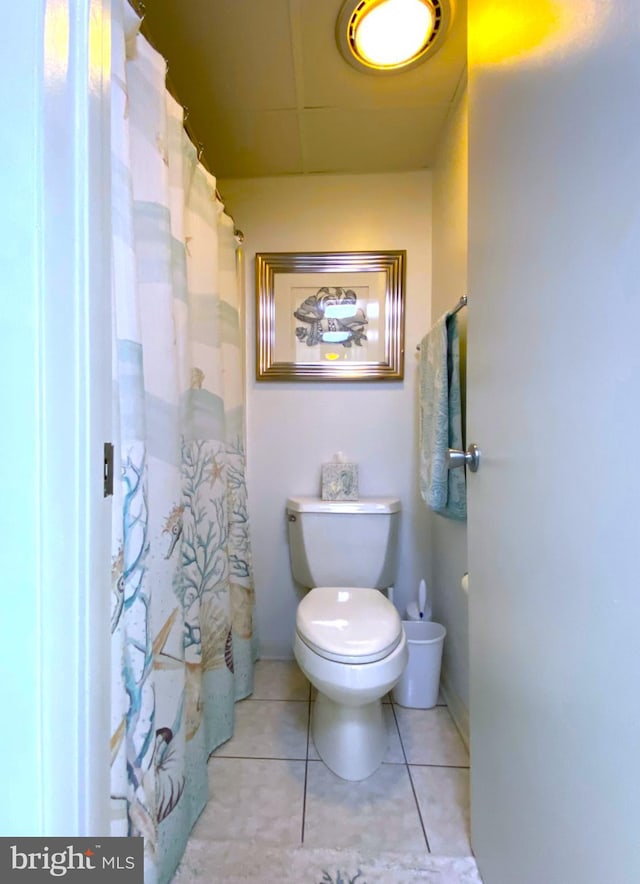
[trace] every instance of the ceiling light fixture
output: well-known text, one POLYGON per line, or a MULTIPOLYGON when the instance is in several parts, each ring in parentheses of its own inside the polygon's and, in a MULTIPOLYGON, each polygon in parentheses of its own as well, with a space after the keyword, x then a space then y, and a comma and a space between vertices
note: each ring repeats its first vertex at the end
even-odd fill
POLYGON ((342 54, 351 65, 361 70, 376 73, 386 73, 409 69, 420 63, 439 48, 449 21, 449 6, 447 0, 346 0, 338 17, 336 33, 338 44, 342 54))

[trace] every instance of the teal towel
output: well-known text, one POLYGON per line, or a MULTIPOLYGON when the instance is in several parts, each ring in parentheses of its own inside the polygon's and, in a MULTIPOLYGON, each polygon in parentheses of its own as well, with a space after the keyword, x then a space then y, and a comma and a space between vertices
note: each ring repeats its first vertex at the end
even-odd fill
POLYGON ((429 508, 446 517, 462 521, 466 520, 466 480, 464 468, 447 470, 447 448, 461 449, 463 444, 461 408, 459 340, 456 317, 445 314, 435 324, 422 341, 420 347, 419 388, 420 423, 420 488, 422 497, 429 508))

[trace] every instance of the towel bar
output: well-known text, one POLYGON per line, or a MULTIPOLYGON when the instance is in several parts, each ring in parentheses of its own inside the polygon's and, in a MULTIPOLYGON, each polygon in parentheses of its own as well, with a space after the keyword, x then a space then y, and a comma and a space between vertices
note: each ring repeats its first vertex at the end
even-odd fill
MULTIPOLYGON (((451 316, 455 315, 457 312, 467 305, 468 301, 468 295, 462 295, 455 307, 450 311, 448 315, 451 316)), ((420 351, 420 346, 419 343, 416 347, 416 350, 420 351)))

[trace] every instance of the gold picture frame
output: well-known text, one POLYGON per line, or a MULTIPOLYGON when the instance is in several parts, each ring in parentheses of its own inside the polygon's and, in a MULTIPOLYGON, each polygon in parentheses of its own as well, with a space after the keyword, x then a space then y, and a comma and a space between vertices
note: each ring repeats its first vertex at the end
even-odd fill
POLYGON ((406 251, 356 251, 358 252, 257 253, 255 264, 256 290, 256 379, 260 381, 279 380, 323 381, 328 380, 357 381, 402 380, 404 375, 404 309, 406 262, 406 251))

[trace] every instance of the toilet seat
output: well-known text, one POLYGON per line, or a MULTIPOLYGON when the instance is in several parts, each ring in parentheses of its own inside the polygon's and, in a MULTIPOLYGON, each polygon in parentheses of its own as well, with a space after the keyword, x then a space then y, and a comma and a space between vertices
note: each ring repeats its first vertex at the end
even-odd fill
POLYGON ((393 652, 400 642, 403 634, 399 615, 392 603, 379 590, 360 587, 316 587, 309 592, 299 604, 296 617, 296 631, 301 641, 315 653, 330 661, 353 664, 362 664, 380 661, 393 652))

